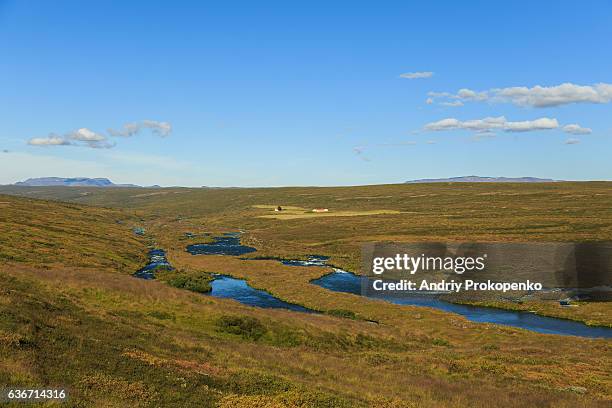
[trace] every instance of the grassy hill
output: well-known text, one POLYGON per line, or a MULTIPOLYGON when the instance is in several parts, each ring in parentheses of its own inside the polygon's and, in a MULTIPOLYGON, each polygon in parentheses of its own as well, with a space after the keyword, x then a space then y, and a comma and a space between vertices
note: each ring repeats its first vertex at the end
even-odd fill
POLYGON ((31 199, 21 199, 0 195, 0 260, 4 262, 16 262, 23 264, 47 267, 79 266, 84 267, 109 267, 124 273, 131 271, 143 262, 145 244, 130 229, 138 220, 132 213, 118 210, 31 199))
POLYGON ((226 189, 190 189, 186 188, 150 189, 110 188, 106 189, 47 187, 0 187, 0 193, 12 194, 92 205, 135 210, 152 225, 165 226, 170 234, 178 228, 181 232, 229 230, 246 230, 246 241, 271 254, 286 255, 313 252, 332 256, 341 265, 355 270, 361 242, 376 240, 412 241, 441 240, 520 241, 575 241, 612 239, 612 182, 564 183, 446 183, 319 188, 314 187, 226 189), (328 208, 330 213, 310 214, 306 217, 278 219, 271 209, 279 205, 307 210, 320 207, 328 208), (342 216, 348 213, 356 216, 342 216))
MULTIPOLYGON (((385 239, 402 240, 592 240, 612 238, 611 183, 558 183, 531 185, 399 185, 344 188, 226 189, 115 189, 2 187, 0 191, 29 197, 0 196, 0 385, 70 387, 72 406, 142 406, 301 407, 372 406, 376 407, 609 406, 611 399, 612 346, 609 341, 545 335, 507 327, 473 323, 461 317, 431 309, 393 305, 326 290, 307 283, 310 279, 328 272, 323 268, 288 267, 273 261, 247 261, 232 257, 194 257, 185 253, 185 245, 208 237, 187 238, 185 234, 245 229, 247 241, 266 254, 296 256, 314 253, 330 255, 336 264, 355 265, 360 241, 385 239), (231 300, 213 298, 169 286, 163 282, 138 280, 129 275, 145 262, 146 245, 153 242, 166 250, 173 265, 195 271, 223 272, 242 277, 276 295, 324 312, 347 310, 359 319, 247 307, 231 300), (261 218, 272 213, 270 205, 329 208, 331 216, 290 219, 261 218), (332 216, 336 211, 366 212, 391 209, 397 213, 332 216), (132 233, 133 226, 145 227, 145 238, 132 233)), ((603 314, 609 319, 609 308, 588 311, 603 314)))

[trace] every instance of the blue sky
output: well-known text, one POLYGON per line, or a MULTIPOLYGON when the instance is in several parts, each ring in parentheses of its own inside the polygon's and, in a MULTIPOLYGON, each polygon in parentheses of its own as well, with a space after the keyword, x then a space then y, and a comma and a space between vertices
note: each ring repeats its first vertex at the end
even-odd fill
POLYGON ((612 5, 607 1, 478 2, 474 1, 388 2, 240 2, 0 1, 0 185, 29 177, 56 176, 107 177, 122 183, 201 186, 351 185, 403 182, 410 179, 467 175, 542 177, 579 180, 612 179, 612 5))

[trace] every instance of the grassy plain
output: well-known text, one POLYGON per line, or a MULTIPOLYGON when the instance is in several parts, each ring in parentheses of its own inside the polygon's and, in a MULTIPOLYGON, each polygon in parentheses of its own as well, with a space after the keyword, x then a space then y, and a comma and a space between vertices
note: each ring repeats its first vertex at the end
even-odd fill
MULTIPOLYGON (((527 184, 396 185, 341 188, 225 189, 116 189, 0 187, 0 193, 24 195, 27 199, 0 195, 0 289, 0 385, 61 385, 71 387, 73 406, 222 406, 243 407, 377 406, 381 407, 608 406, 612 401, 612 346, 609 341, 546 335, 496 325, 472 323, 459 316, 425 308, 403 307, 325 290, 307 282, 328 272, 326 268, 288 267, 274 261, 257 261, 217 256, 191 256, 184 251, 186 244, 208 241, 210 233, 244 230, 244 242, 259 248, 254 255, 297 257, 309 254, 329 255, 335 265, 356 271, 361 243, 371 240, 419 241, 428 240, 536 241, 612 240, 612 183, 527 184), (152 243, 168 251, 170 263, 192 273, 218 272, 248 279, 250 283, 282 298, 326 313, 313 315, 280 310, 257 309, 173 287, 161 281, 141 281, 128 275, 145 262, 146 246, 152 243), (361 212, 387 210, 400 212, 353 217, 319 217, 284 220, 262 218, 262 204, 361 212), (140 238, 131 232, 134 226, 145 227, 146 235, 140 238), (41 201, 33 197, 67 202, 41 201), (357 318, 333 317, 329 313, 357 318)), ((564 309, 553 303, 540 302, 542 312, 606 324, 612 320, 612 310, 607 303, 564 309)))
MULTIPOLYGON (((195 241, 186 239, 185 232, 197 233, 244 230, 244 243, 258 248, 257 256, 298 257, 313 254, 328 255, 334 265, 354 271, 359 269, 361 244, 373 241, 480 241, 484 242, 527 241, 547 242, 560 241, 612 240, 612 182, 566 182, 560 183, 441 183, 319 188, 313 187, 226 189, 190 189, 186 188, 150 189, 42 188, 0 187, 0 192, 136 211, 164 249, 184 250, 184 246, 195 241), (272 210, 280 204, 289 216, 316 208, 328 208, 331 212, 319 214, 307 213, 308 217, 278 220, 260 217, 279 215, 272 210), (325 216, 348 212, 363 215, 350 217, 325 216), (389 213, 372 214, 381 211, 389 213)), ((556 300, 537 300, 520 303, 498 297, 480 299, 456 300, 513 309, 535 311, 541 314, 578 320, 597 325, 612 325, 612 307, 610 302, 579 304, 571 308, 561 308, 556 300)))
POLYGON ((400 212, 396 210, 383 210, 385 209, 356 211, 354 210, 336 210, 329 212, 329 210, 322 212, 313 211, 313 209, 308 209, 300 207, 291 206, 287 207, 281 207, 281 211, 273 211, 278 206, 260 205, 254 205, 253 208, 262 209, 261 215, 257 215, 256 217, 283 220, 292 220, 304 218, 346 217, 369 216, 373 215, 392 214, 400 214, 400 212))

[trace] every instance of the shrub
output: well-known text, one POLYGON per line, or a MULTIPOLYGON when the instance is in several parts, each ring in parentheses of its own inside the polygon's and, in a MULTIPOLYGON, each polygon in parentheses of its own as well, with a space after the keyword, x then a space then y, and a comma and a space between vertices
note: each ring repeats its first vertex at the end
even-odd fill
POLYGON ((217 319, 216 324, 219 331, 236 335, 248 340, 259 340, 267 331, 266 327, 256 318, 245 316, 242 317, 238 316, 232 316, 224 315, 217 319))
POLYGON ((432 340, 432 344, 438 346, 446 346, 446 347, 450 346, 450 344, 447 340, 440 338, 435 338, 432 340))
POLYGON ((326 313, 332 316, 343 318, 353 319, 353 320, 357 318, 357 317, 356 313, 350 310, 342 309, 331 309, 333 310, 328 310, 326 313))
POLYGON ((214 279, 211 275, 205 272, 198 272, 192 273, 185 271, 176 271, 170 270, 159 276, 159 279, 165 281, 170 285, 176 288, 188 290, 199 293, 206 293, 212 290, 210 283, 214 279))

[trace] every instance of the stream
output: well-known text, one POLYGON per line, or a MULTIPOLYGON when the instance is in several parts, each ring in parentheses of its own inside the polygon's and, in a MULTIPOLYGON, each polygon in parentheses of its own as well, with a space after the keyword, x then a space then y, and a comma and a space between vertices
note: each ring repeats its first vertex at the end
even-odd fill
MULTIPOLYGON (((456 304, 447 302, 432 294, 424 295, 415 294, 401 297, 394 297, 382 295, 372 298, 395 304, 429 307, 461 315, 474 322, 491 323, 525 329, 540 333, 597 338, 612 338, 612 328, 593 326, 565 319, 541 316, 533 313, 495 308, 456 304)), ((299 305, 288 303, 264 291, 252 288, 245 280, 237 279, 224 275, 218 275, 211 283, 212 289, 209 295, 222 298, 231 298, 248 305, 266 308, 281 308, 303 312, 315 312, 310 309, 299 305)), ((256 248, 240 245, 240 233, 227 233, 219 237, 215 237, 213 242, 208 244, 195 244, 187 246, 187 251, 194 255, 227 255, 238 256, 254 252, 256 248)), ((361 281, 368 278, 335 268, 333 272, 310 282, 331 291, 355 294, 361 296, 361 281)), ((134 275, 146 279, 154 279, 154 275, 151 271, 161 265, 170 267, 162 250, 153 250, 149 252, 150 263, 134 275)), ((276 259, 283 264, 290 266, 306 266, 333 267, 327 263, 328 257, 317 255, 309 255, 306 260, 288 259, 276 259)))

